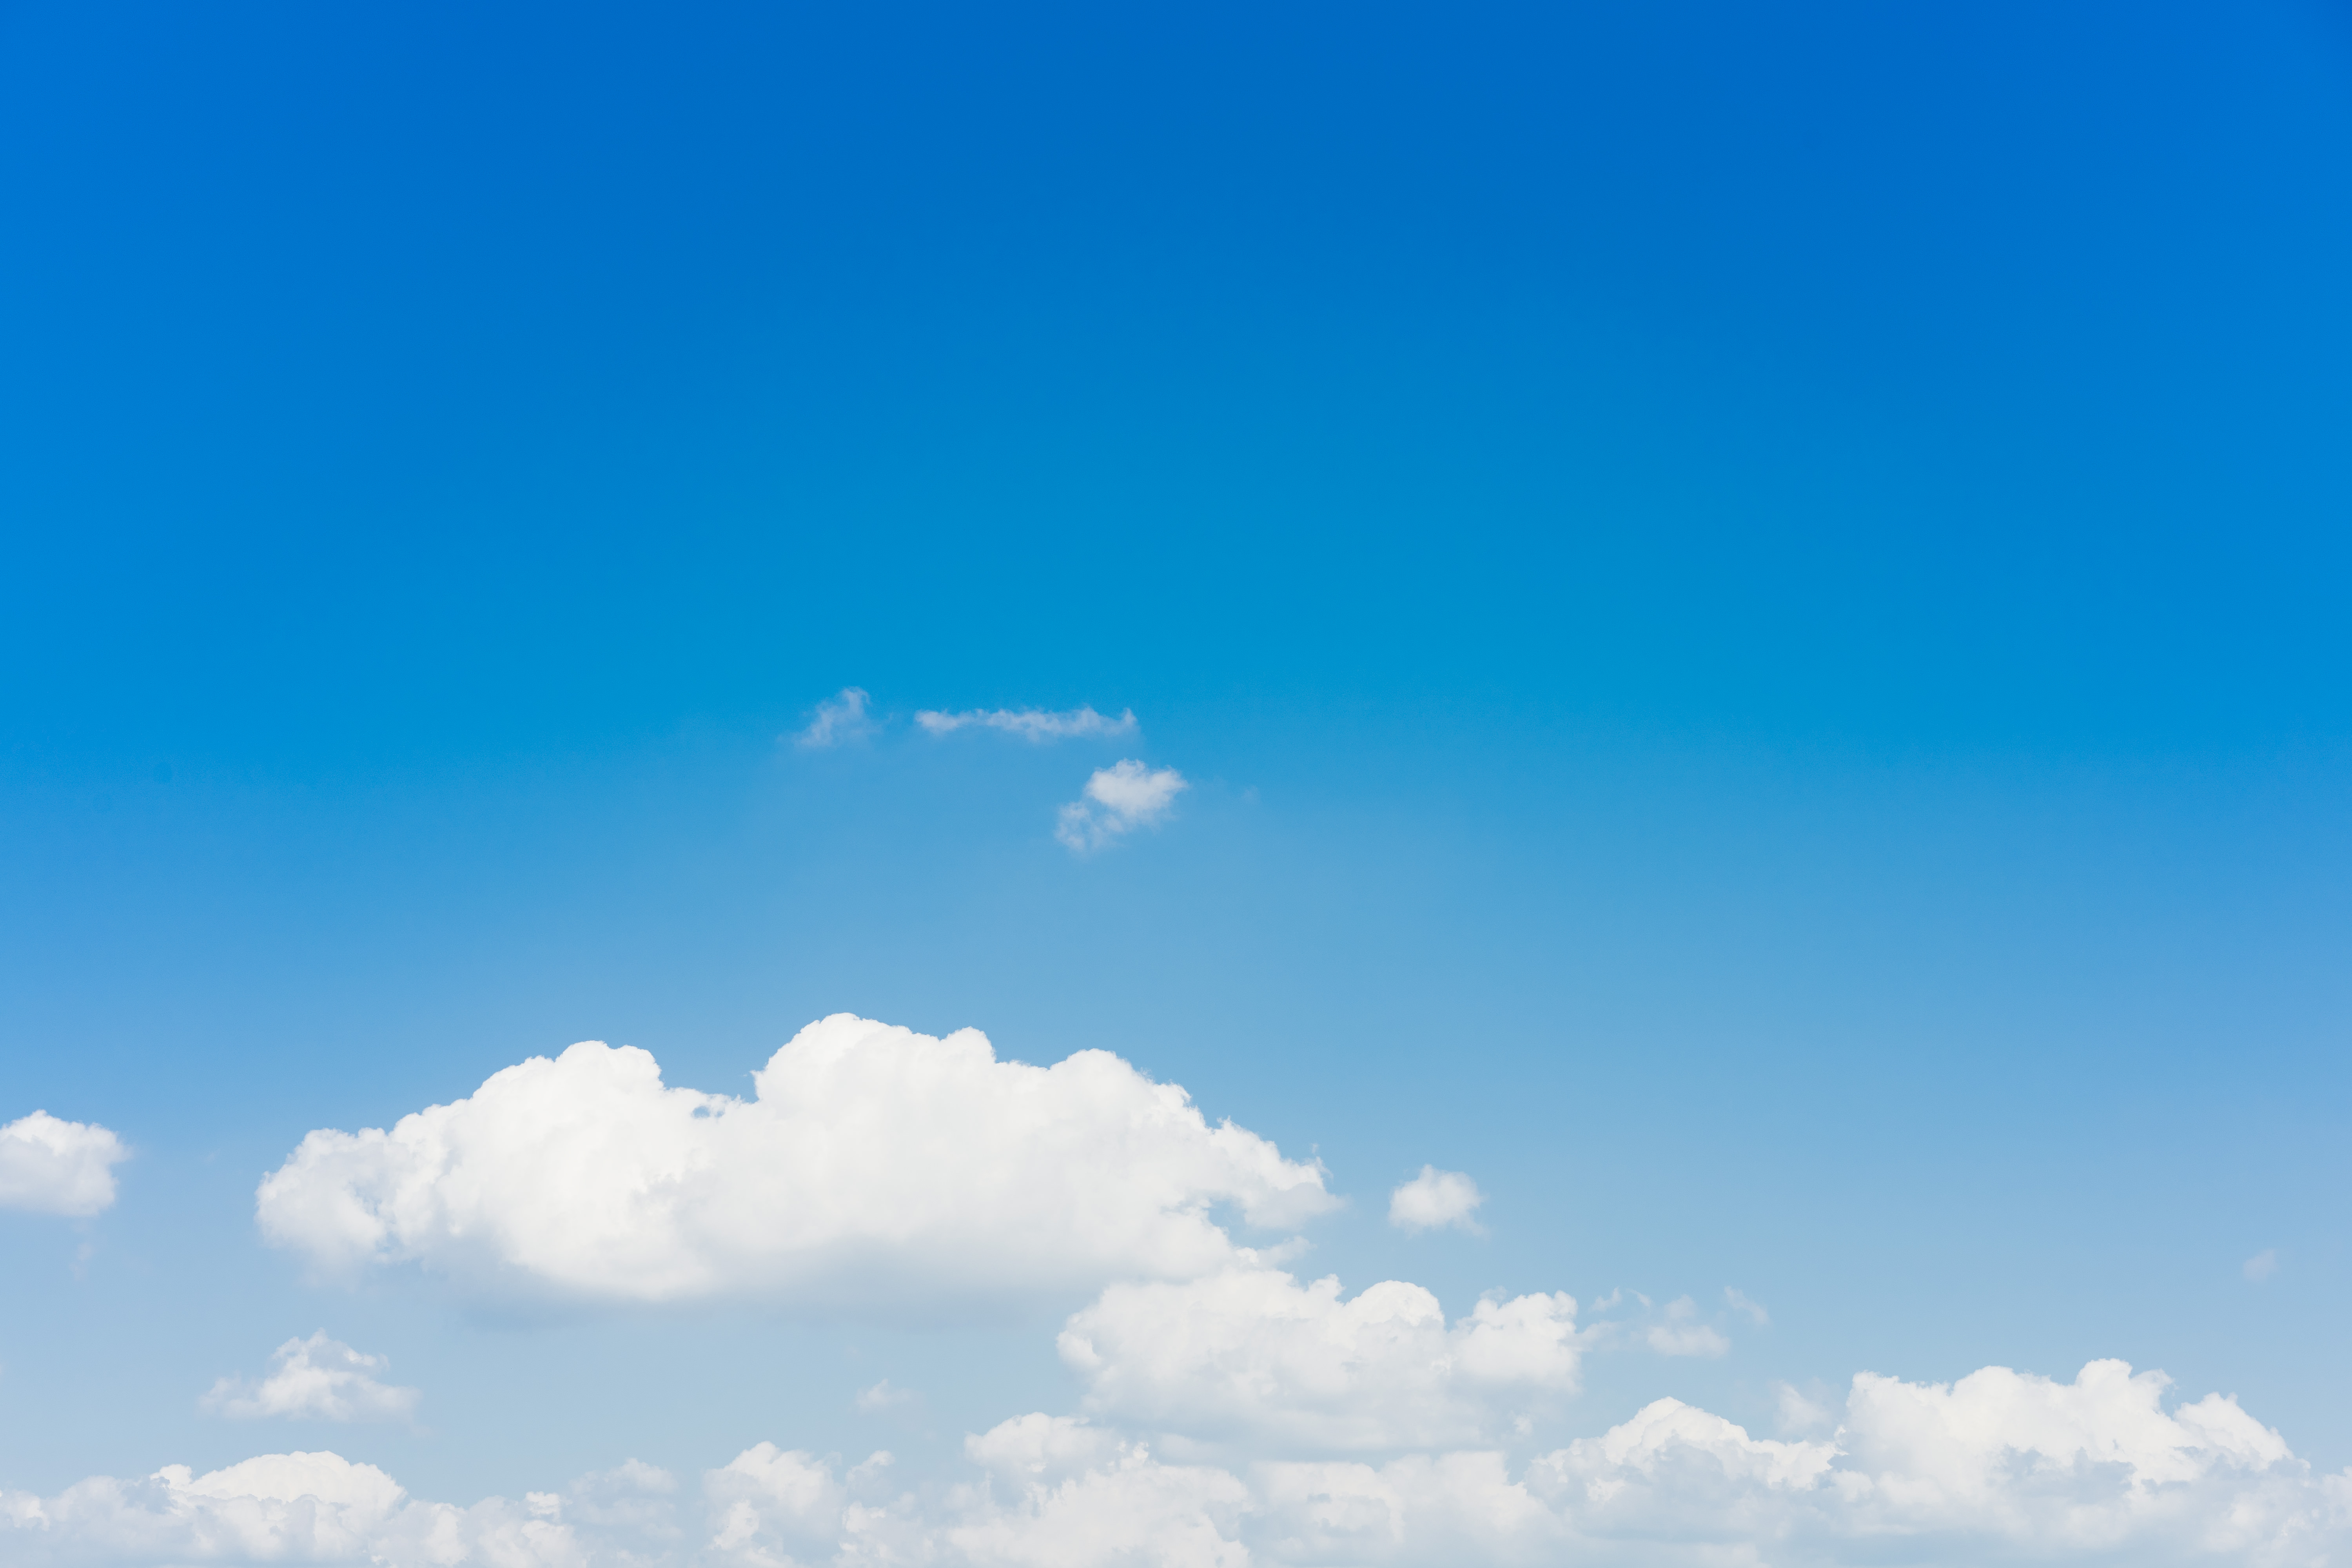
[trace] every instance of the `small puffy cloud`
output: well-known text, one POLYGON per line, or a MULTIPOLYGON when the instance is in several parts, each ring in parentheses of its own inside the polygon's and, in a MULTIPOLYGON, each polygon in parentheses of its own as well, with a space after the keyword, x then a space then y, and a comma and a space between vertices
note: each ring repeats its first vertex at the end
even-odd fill
POLYGON ((130 1152, 115 1132, 96 1124, 68 1121, 38 1110, 0 1128, 0 1208, 77 1217, 94 1215, 113 1205, 118 1186, 110 1167, 128 1159, 130 1152))
POLYGON ((1150 770, 1140 761, 1124 760, 1091 774, 1080 799, 1060 808, 1055 837, 1074 851, 1097 850, 1137 828, 1156 826, 1169 814, 1177 795, 1190 786, 1175 768, 1150 770))
POLYGON ((855 1400, 856 1408, 863 1413, 876 1414, 914 1404, 919 1397, 913 1391, 895 1386, 886 1378, 860 1391, 855 1400))
POLYGON ((1664 1310, 1664 1321, 1652 1325, 1645 1333, 1646 1343, 1657 1353, 1669 1356, 1720 1357, 1729 1352, 1729 1342, 1718 1330, 1697 1321, 1697 1305, 1686 1295, 1672 1302, 1664 1310))
POLYGON ((2279 1262, 2275 1249, 2265 1249, 2245 1261, 2242 1268, 2242 1277, 2251 1282, 2259 1283, 2268 1280, 2277 1272, 2279 1262))
POLYGON ((389 1369, 386 1357, 362 1352, 333 1340, 322 1329, 307 1339, 289 1339, 273 1352, 268 1373, 257 1382, 221 1378, 201 1401, 202 1408, 234 1419, 279 1417, 344 1422, 405 1419, 412 1415, 422 1394, 415 1388, 387 1385, 376 1376, 389 1369))
POLYGON ((1087 705, 1074 710, 1059 711, 1033 709, 960 711, 921 710, 915 714, 916 722, 931 735, 944 735, 967 728, 982 728, 1013 734, 1034 743, 1066 738, 1087 737, 1116 738, 1137 734, 1139 725, 1132 710, 1124 710, 1115 719, 1101 714, 1087 705))
POLYGON ((751 1100, 666 1086, 650 1053, 589 1041, 493 1074, 471 1097, 405 1116, 392 1130, 314 1131, 257 1190, 260 1229, 331 1275, 412 1261, 485 1293, 640 1302, 731 1297, 820 1310, 856 1309, 924 1316, 965 1305, 1097 1289, 1111 1279, 1189 1279, 1223 1268, 1240 1254, 1210 1211, 1229 1205, 1252 1225, 1290 1230, 1333 1206, 1319 1163, 1286 1161, 1273 1143, 1229 1122, 1212 1127, 1180 1086, 1156 1083, 1111 1053, 1084 1050, 1048 1068, 998 1058, 985 1036, 969 1028, 940 1039, 841 1014, 804 1027, 756 1074, 751 1100))
POLYGON ((864 689, 853 687, 845 688, 834 698, 817 704, 809 724, 793 737, 796 744, 806 749, 824 749, 870 735, 877 727, 868 713, 869 696, 864 689))
POLYGON ((1769 1315, 1766 1308, 1736 1288, 1727 1287, 1724 1293, 1727 1304, 1729 1309, 1747 1317, 1759 1328, 1769 1326, 1769 1315))
POLYGON ((1449 1327, 1436 1297, 1419 1285, 1387 1280, 1343 1301, 1336 1278, 1302 1285, 1286 1271, 1243 1266, 1188 1283, 1117 1284, 1070 1320, 1058 1340, 1063 1360, 1086 1381, 1088 1411, 1148 1427, 1210 1439, 1335 1451, 1480 1442, 1508 1425, 1512 1416, 1575 1391, 1580 1363, 1574 1300, 1561 1294, 1486 1300, 1449 1327))
POLYGON ((1486 1200, 1474 1180, 1463 1173, 1441 1171, 1425 1163, 1419 1175, 1393 1189, 1389 1208, 1389 1223, 1410 1231, 1423 1231, 1448 1226, 1480 1233, 1474 1213, 1486 1200))

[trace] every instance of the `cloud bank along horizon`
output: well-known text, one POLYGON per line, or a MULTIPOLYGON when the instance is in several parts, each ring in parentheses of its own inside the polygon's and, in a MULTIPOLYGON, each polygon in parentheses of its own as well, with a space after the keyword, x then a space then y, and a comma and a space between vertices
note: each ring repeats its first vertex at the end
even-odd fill
MULTIPOLYGON (((908 1478, 886 1451, 853 1462, 765 1440, 691 1484, 634 1458, 552 1490, 463 1504, 414 1499, 383 1469, 327 1451, 268 1454, 203 1474, 177 1466, 135 1480, 96 1476, 52 1495, 0 1493, 0 1558, 22 1563, 1135 1563, 1589 1562, 1966 1563, 2001 1553, 2053 1561, 2323 1563, 2352 1549, 2352 1473, 2320 1477, 2227 1394, 2169 1403, 2165 1375, 2095 1360, 2068 1382, 1991 1366, 1948 1384, 1857 1372, 1839 1409, 1787 1400, 1790 1431, 1769 1438, 1673 1398, 1657 1399, 1599 1436, 1544 1447, 1536 1429, 1572 1406, 1590 1355, 1715 1353, 1726 1342, 1688 1298, 1628 1320, 1557 1292, 1486 1297, 1450 1318, 1433 1291, 1399 1279, 1360 1289, 1293 1274, 1302 1228, 1341 1202, 1319 1161, 1300 1161, 1106 1051, 1081 1051, 1048 1068, 1003 1059, 975 1029, 937 1038, 841 1014, 806 1026, 759 1069, 749 1100, 666 1085, 650 1053, 589 1041, 497 1072, 472 1095, 378 1129, 310 1132, 257 1192, 260 1231, 331 1282, 384 1268, 420 1268, 455 1295, 651 1306, 736 1297, 793 1311, 887 1313, 941 1323, 1003 1300, 1083 1297, 1055 1342, 1082 1391, 1076 1410, 1019 1412, 965 1440, 961 1475, 908 1478)), ((384 1383, 385 1362, 320 1332, 281 1344, 260 1380, 221 1379, 206 1407, 242 1419, 404 1420, 430 1392, 384 1383)), ((1409 1229, 1465 1224, 1482 1196, 1468 1174, 1427 1167, 1391 1193, 1391 1221, 1409 1229)), ((61 1135, 37 1122, 42 1145, 105 1150, 99 1128, 61 1135)), ((1764 1309, 1732 1290, 1731 1310, 1760 1321, 1764 1309)))

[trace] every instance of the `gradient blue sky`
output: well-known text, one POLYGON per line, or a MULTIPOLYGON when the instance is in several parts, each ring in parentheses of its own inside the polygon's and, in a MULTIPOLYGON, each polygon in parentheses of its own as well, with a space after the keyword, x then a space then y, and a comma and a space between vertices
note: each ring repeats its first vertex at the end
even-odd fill
POLYGON ((322 1325, 426 1390, 425 1426, 336 1438, 431 1496, 518 1490, 623 1457, 709 1467, 755 1440, 920 1454, 1064 1394, 1048 1319, 919 1330, 725 1310, 501 1319, 405 1276, 322 1288, 256 1236, 251 1191, 310 1128, 377 1126, 581 1037, 645 1046, 677 1083, 731 1091, 803 1023, 844 1009, 937 1033, 971 1024, 1024 1061, 1102 1045, 1329 1170, 1352 1207, 1313 1227, 1309 1271, 1422 1280, 1458 1310, 1488 1288, 1764 1301, 1720 1362, 1595 1361, 1564 1433, 1596 1432, 1661 1393, 1768 1426, 1772 1384, 2127 1359, 2241 1400, 2322 1468, 2349 1464, 2352 632, 2352 16, 2324 4, 1382 5, 222 5, 7 0, 0 23, 0 1122, 40 1107, 130 1140, 120 1204, 93 1221, 0 1215, 0 1485, 236 1460, 263 1439, 195 1410, 210 1382, 322 1325), (1168 824, 1089 858, 1055 844, 1055 808, 1125 755, 1192 781, 1168 824), (910 731, 918 708, 1133 708, 1140 739, 1055 744, 910 731), (1477 1177, 1489 1235, 1403 1237, 1382 1224, 1387 1189, 1430 1161, 1477 1177), (783 740, 845 685, 897 721, 866 742, 812 752, 783 740), (884 1374, 926 1403, 877 1416, 850 1400, 884 1374))

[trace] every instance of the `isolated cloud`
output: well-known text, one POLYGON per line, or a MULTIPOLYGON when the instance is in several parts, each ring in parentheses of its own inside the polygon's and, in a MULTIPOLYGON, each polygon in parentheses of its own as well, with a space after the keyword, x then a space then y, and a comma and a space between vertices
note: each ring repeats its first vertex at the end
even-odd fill
POLYGON ((985 728, 1011 733, 1033 742, 1076 737, 1122 737, 1136 734, 1139 727, 1132 710, 1124 710, 1117 719, 1105 716, 1087 705, 1061 712, 1034 709, 960 711, 921 710, 915 714, 916 722, 932 735, 943 735, 966 728, 985 728))
POLYGON ((1605 1431, 1516 1466, 1493 1448, 1444 1449, 1378 1460, 1276 1458, 1241 1468, 1167 1462, 1146 1445, 1083 1419, 1034 1413, 966 1439, 974 1479, 942 1488, 900 1489, 887 1453, 856 1465, 764 1442, 703 1477, 698 1497, 654 1467, 630 1463, 555 1490, 458 1507, 412 1500, 383 1471, 325 1453, 266 1456, 199 1477, 175 1466, 139 1482, 94 1478, 51 1497, 0 1492, 0 1560, 14 1564, 147 1565, 278 1561, 404 1568, 814 1568, 920 1562, 940 1568, 1214 1568, 1339 1563, 1418 1568, 1567 1563, 1671 1568, 1770 1563, 1775 1568, 1971 1568, 1988 1562, 2313 1568, 2352 1552, 2352 1472, 2315 1478, 2276 1436, 2219 1394, 2166 1410, 2164 1376, 2097 1361, 2069 1384, 1990 1367, 1948 1385, 1856 1376, 1836 1436, 1817 1442, 1760 1439, 1710 1412, 1663 1398, 1605 1431))
POLYGON ((877 727, 868 713, 869 696, 862 688, 845 688, 834 698, 817 704, 810 723, 793 737, 796 744, 807 749, 824 749, 870 735, 877 727))
POLYGON ((1672 1302, 1664 1310, 1664 1321, 1650 1326, 1644 1337, 1651 1349, 1661 1355, 1717 1357, 1727 1353, 1731 1343, 1717 1329, 1698 1321, 1698 1310, 1694 1300, 1686 1295, 1672 1302))
POLYGON ((805 1027, 757 1073, 751 1100, 665 1086, 650 1053, 589 1041, 499 1072, 468 1098, 406 1116, 392 1131, 314 1131, 257 1191, 262 1232, 331 1274, 412 1260, 483 1290, 647 1303, 731 1295, 821 1310, 856 1307, 921 1316, 968 1301, 1091 1290, 1114 1279, 1186 1279, 1218 1270, 1238 1255, 1210 1209, 1228 1204, 1252 1225, 1288 1230, 1333 1205, 1319 1163, 1286 1161, 1273 1143, 1229 1122, 1212 1128, 1180 1086, 1156 1083, 1111 1053, 1084 1050, 1048 1068, 998 1059, 984 1035, 968 1028, 940 1039, 840 1014, 805 1027))
POLYGON ((1727 1287, 1724 1292, 1726 1302, 1730 1309, 1746 1316, 1759 1328, 1769 1327, 1770 1321, 1769 1313, 1764 1306, 1736 1288, 1727 1287))
POLYGON ((1392 1190, 1388 1215, 1391 1225, 1412 1231, 1422 1231, 1451 1226, 1475 1232, 1481 1230, 1473 1215, 1486 1199, 1472 1178, 1461 1173, 1441 1171, 1426 1163, 1418 1175, 1392 1190))
POLYGON ((96 1124, 68 1121, 38 1110, 0 1128, 0 1208, 78 1217, 96 1215, 114 1204, 118 1186, 110 1167, 128 1159, 130 1152, 114 1132, 96 1124))
POLYGON ((1058 1341, 1062 1357, 1086 1382, 1087 1410, 1140 1426, 1207 1439, 1310 1450, 1354 1450, 1455 1445, 1487 1440, 1507 1428, 1512 1417, 1576 1389, 1580 1358, 1575 1301, 1564 1294, 1486 1300, 1449 1328, 1437 1298, 1419 1285, 1387 1280, 1343 1301, 1336 1278, 1304 1285, 1276 1268, 1244 1266, 1186 1283, 1118 1284, 1071 1318, 1058 1341))
POLYGON ((2265 1249, 2244 1261, 2242 1267, 2242 1277, 2250 1282, 2259 1283, 2268 1280, 2277 1272, 2278 1258, 2275 1249, 2265 1249))
POLYGON ((307 1339, 289 1339, 273 1352, 268 1371, 258 1383, 222 1377, 200 1402, 205 1410, 233 1418, 284 1417, 346 1422, 407 1419, 414 1412, 422 1394, 415 1388, 386 1385, 375 1375, 389 1369, 388 1358, 359 1352, 329 1337, 322 1329, 307 1339))
POLYGON ((1057 839, 1076 852, 1098 849, 1139 827, 1157 826, 1171 808, 1176 795, 1190 785, 1176 769, 1150 770, 1140 761, 1124 760, 1090 775, 1082 799, 1061 807, 1055 832, 1057 839))

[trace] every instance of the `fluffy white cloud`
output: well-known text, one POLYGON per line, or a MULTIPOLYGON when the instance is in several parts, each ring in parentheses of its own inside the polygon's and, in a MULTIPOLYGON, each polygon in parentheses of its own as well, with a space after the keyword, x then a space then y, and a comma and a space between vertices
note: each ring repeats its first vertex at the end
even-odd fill
POLYGON ((329 1338, 322 1329, 307 1339, 289 1339, 273 1352, 268 1370, 258 1383, 222 1377, 201 1401, 204 1409, 233 1418, 289 1417, 347 1422, 404 1419, 412 1415, 422 1394, 415 1388, 386 1385, 375 1376, 389 1368, 386 1357, 362 1352, 329 1338))
POLYGON ((1243 1266, 1188 1283, 1116 1284, 1069 1321, 1058 1342, 1064 1361, 1086 1380, 1087 1409, 1143 1426, 1203 1439, 1325 1451, 1448 1446, 1486 1440, 1528 1409, 1575 1391, 1580 1359, 1575 1301, 1563 1294, 1486 1300, 1449 1327, 1436 1297, 1418 1285, 1388 1280, 1343 1301, 1336 1278, 1303 1285, 1280 1269, 1243 1266))
POLYGON ((887 1453, 856 1465, 763 1443, 704 1476, 699 1500, 683 1498, 666 1473, 634 1462, 516 1503, 493 1498, 467 1509, 412 1500, 383 1471, 325 1453, 267 1456, 196 1478, 179 1467, 130 1483, 97 1477, 54 1497, 0 1492, 0 1562, 42 1565, 292 1562, 408 1568, 816 1568, 921 1563, 942 1568, 1243 1568, 1246 1564, 1597 1564, 1817 1568, 1886 1563, 1967 1568, 1990 1561, 2315 1568, 2352 1552, 2352 1473, 2315 1478, 2277 1436, 2218 1394, 2166 1410, 2164 1377, 2103 1361, 2067 1384, 1991 1367, 1948 1385, 1857 1376, 1832 1439, 1777 1442, 1668 1398, 1608 1430, 1514 1468, 1502 1452, 1476 1448, 1408 1454, 1381 1462, 1276 1458, 1240 1469, 1168 1462, 1113 1431, 1076 1418, 1025 1415, 965 1442, 980 1479, 926 1489, 897 1489, 887 1453))
POLYGON ((1080 799, 1060 808, 1055 837, 1075 851, 1098 849, 1139 827, 1156 826, 1171 811, 1176 795, 1190 785, 1173 767, 1153 771, 1138 760, 1124 760, 1091 774, 1080 799))
POLYGON ((819 703, 814 710, 810 723, 793 737, 796 744, 808 749, 824 749, 871 734, 877 727, 868 711, 869 695, 860 688, 845 688, 834 698, 819 703))
POLYGON ((1084 1050, 1048 1068, 998 1059, 984 1035, 967 1029, 940 1039, 840 1014, 803 1028, 755 1075, 756 1097, 747 1100, 665 1086, 651 1054, 590 1042, 498 1072, 469 1098, 405 1116, 391 1131, 314 1131, 258 1189, 257 1215, 265 1236, 331 1273, 412 1259, 487 1290, 648 1302, 735 1295, 816 1309, 859 1307, 919 1315, 961 1301, 1089 1290, 1113 1279, 1190 1279, 1224 1268, 1238 1253, 1210 1211, 1227 1204, 1252 1224, 1287 1230, 1333 1205, 1319 1163, 1286 1161, 1273 1143, 1229 1122, 1212 1128, 1179 1086, 1156 1083, 1111 1053, 1084 1050))
POLYGON ((1451 1226, 1475 1232, 1481 1229, 1475 1220, 1475 1212, 1486 1200, 1472 1178, 1463 1173, 1441 1171, 1426 1163, 1418 1175, 1392 1190, 1388 1216, 1391 1225, 1416 1232, 1451 1226))
POLYGON ((1135 734, 1139 727, 1132 710, 1124 710, 1115 719, 1105 716, 1087 705, 1075 710, 1055 711, 1034 709, 960 711, 922 710, 914 715, 918 724, 932 735, 944 735, 961 729, 976 727, 1008 732, 1033 742, 1076 737, 1122 737, 1135 734))
POLYGON ((91 1216, 113 1205, 117 1189, 111 1167, 129 1158, 129 1151, 114 1132, 100 1125, 68 1121, 38 1110, 0 1128, 0 1207, 69 1216, 91 1216))
POLYGON ((2352 1545, 2352 1475, 2313 1479, 2279 1437, 2219 1394, 2165 1412, 2166 1378, 2114 1362, 2094 1362, 2071 1384, 1990 1367, 1951 1384, 1916 1384, 1866 1373, 1855 1379, 1837 1436, 1825 1442, 1773 1442, 1672 1400, 1661 1400, 1601 1437, 1575 1443, 1530 1465, 1527 1483, 1590 1536, 1626 1539, 1655 1531, 1664 1538, 1778 1543, 1776 1560, 1795 1563, 1880 1561, 1969 1563, 1994 1555, 2044 1561, 2311 1563, 2352 1545))

